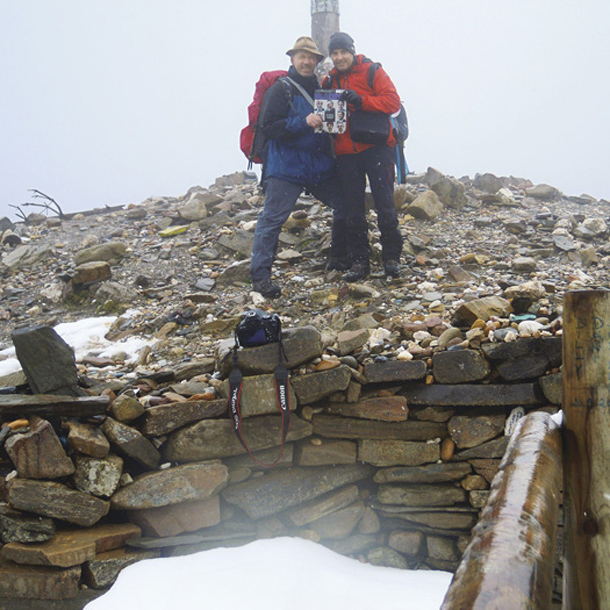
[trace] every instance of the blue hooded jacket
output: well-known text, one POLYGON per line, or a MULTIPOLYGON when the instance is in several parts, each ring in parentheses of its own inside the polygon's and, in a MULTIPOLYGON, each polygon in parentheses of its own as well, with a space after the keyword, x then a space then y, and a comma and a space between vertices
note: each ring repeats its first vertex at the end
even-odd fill
MULTIPOLYGON (((264 178, 274 177, 305 186, 318 184, 333 176, 335 169, 335 159, 333 154, 331 137, 326 133, 315 133, 313 129, 306 124, 306 117, 313 112, 313 108, 301 93, 287 79, 281 79, 270 88, 265 96, 259 119, 266 142, 264 156, 264 178)), ((288 76, 300 85, 313 97, 318 84, 316 77, 301 77, 291 65, 288 76)))

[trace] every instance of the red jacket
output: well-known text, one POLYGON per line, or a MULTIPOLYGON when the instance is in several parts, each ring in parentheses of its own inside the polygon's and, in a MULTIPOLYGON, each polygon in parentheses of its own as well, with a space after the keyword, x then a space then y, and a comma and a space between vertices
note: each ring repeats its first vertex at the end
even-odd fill
MULTIPOLYGON (((335 67, 324 80, 322 87, 336 89, 352 89, 363 98, 362 110, 392 114, 400 109, 400 98, 393 83, 381 65, 376 71, 373 82, 373 88, 368 86, 369 70, 372 62, 361 54, 354 57, 355 61, 349 71, 340 74, 335 67)), ((337 134, 335 138, 335 151, 337 155, 350 154, 355 154, 372 147, 374 145, 354 142, 351 138, 348 121, 347 131, 343 134, 337 134)), ((387 144, 394 147, 396 142, 391 129, 387 144)))

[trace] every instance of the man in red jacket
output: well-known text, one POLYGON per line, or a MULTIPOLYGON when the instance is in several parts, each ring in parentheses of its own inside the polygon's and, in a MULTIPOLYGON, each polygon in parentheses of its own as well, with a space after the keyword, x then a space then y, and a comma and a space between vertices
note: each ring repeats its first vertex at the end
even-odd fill
MULTIPOLYGON (((388 138, 377 144, 367 143, 361 138, 352 137, 349 114, 345 133, 336 134, 335 145, 339 172, 348 210, 352 266, 343 279, 353 282, 363 279, 370 273, 370 247, 368 241, 365 205, 366 178, 368 177, 377 213, 385 274, 397 278, 400 273, 400 257, 402 249, 402 237, 398 227, 398 220, 393 198, 394 178, 394 149, 396 142, 390 126, 388 138)), ((393 83, 380 64, 375 64, 361 54, 356 54, 353 38, 346 33, 338 32, 330 37, 329 54, 335 66, 324 82, 324 88, 344 89, 343 99, 347 102, 349 111, 352 115, 358 111, 384 114, 390 124, 390 115, 400 110, 400 98, 393 83)))

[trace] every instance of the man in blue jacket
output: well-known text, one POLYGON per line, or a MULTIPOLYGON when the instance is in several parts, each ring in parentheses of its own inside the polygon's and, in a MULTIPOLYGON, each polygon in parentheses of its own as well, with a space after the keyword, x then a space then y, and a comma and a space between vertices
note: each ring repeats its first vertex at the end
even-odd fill
POLYGON ((257 221, 253 243, 250 273, 254 289, 267 299, 281 296, 281 287, 271 280, 271 270, 276 254, 281 230, 304 189, 318 199, 333 208, 333 225, 328 269, 346 270, 350 267, 343 219, 345 212, 340 181, 336 173, 336 165, 329 134, 316 132, 322 125, 322 118, 314 112, 313 101, 315 91, 319 86, 315 71, 317 65, 324 57, 310 37, 302 36, 287 53, 291 58, 291 66, 286 77, 280 79, 266 93, 259 119, 266 144, 263 155, 263 182, 266 196, 263 210, 257 221))

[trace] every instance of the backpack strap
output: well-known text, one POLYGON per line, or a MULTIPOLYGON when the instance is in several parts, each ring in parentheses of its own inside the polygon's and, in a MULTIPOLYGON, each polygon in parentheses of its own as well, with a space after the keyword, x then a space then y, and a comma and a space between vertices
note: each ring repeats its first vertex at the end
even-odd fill
POLYGON ((282 423, 280 452, 277 458, 270 464, 264 463, 255 458, 242 435, 241 427, 242 419, 239 404, 243 382, 243 376, 238 366, 238 358, 237 353, 238 343, 236 337, 233 352, 233 367, 228 379, 229 383, 229 410, 233 423, 234 430, 240 442, 252 460, 264 468, 270 468, 278 464, 282 457, 290 422, 289 395, 288 370, 284 365, 282 357, 285 353, 280 334, 279 349, 279 363, 274 372, 274 379, 277 403, 281 414, 282 423))
POLYGON ((289 83, 297 89, 313 108, 315 108, 314 100, 311 96, 301 85, 291 78, 287 76, 281 79, 289 83))
POLYGON ((371 62, 369 66, 368 73, 368 79, 367 83, 369 87, 369 88, 373 89, 373 85, 375 76, 377 71, 382 65, 381 63, 377 62, 371 62))

